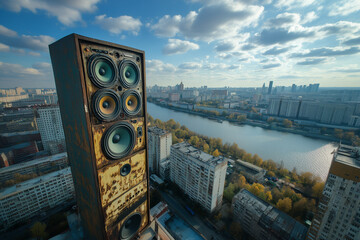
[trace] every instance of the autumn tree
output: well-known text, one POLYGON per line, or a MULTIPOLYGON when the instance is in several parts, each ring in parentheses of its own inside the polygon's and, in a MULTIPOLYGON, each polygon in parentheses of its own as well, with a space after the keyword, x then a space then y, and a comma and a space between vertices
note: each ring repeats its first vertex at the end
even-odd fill
POLYGON ((344 135, 344 139, 351 141, 354 137, 355 136, 354 132, 350 131, 351 132, 345 132, 344 135))
POLYGON ((218 157, 220 154, 217 148, 215 151, 214 150, 212 154, 214 157, 218 157))
POLYGON ((340 138, 338 139, 342 139, 344 135, 343 130, 341 129, 334 129, 334 133, 335 137, 340 138))
POLYGON ((246 115, 238 115, 237 118, 238 121, 241 122, 245 122, 247 118, 246 115))
POLYGON ((320 198, 322 194, 324 187, 325 183, 323 182, 317 182, 319 183, 315 183, 312 188, 312 196, 317 197, 315 198, 320 198))
POLYGON ((33 226, 32 226, 30 230, 32 235, 32 237, 36 238, 37 240, 46 239, 47 235, 48 235, 45 230, 47 226, 46 225, 45 223, 37 222, 35 222, 33 226))
POLYGON ((266 194, 266 201, 270 201, 269 202, 272 200, 272 196, 271 191, 267 191, 266 194))
POLYGON ((286 197, 287 198, 281 199, 277 202, 276 207, 280 210, 285 212, 288 213, 291 211, 292 207, 292 200, 290 198, 286 197))
POLYGON ((249 191, 255 195, 258 196, 260 195, 260 193, 264 192, 265 187, 262 184, 258 183, 253 183, 250 187, 249 191))
POLYGON ((283 122, 283 126, 286 128, 291 128, 292 126, 292 121, 287 119, 284 119, 283 122))

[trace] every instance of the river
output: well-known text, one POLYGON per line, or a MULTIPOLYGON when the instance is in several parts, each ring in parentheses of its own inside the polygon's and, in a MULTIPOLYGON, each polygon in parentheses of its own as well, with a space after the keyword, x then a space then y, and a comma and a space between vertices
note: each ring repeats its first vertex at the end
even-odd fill
POLYGON ((158 118, 162 121, 173 119, 193 131, 197 133, 211 137, 221 138, 224 143, 237 143, 239 147, 250 153, 259 155, 264 160, 271 159, 278 163, 283 162, 285 168, 291 170, 295 167, 298 173, 309 171, 319 176, 324 180, 326 179, 332 158, 332 152, 338 146, 333 142, 311 138, 300 135, 272 130, 246 125, 240 126, 232 124, 226 121, 222 123, 198 116, 168 109, 148 102, 147 107, 148 112, 154 119, 158 118))

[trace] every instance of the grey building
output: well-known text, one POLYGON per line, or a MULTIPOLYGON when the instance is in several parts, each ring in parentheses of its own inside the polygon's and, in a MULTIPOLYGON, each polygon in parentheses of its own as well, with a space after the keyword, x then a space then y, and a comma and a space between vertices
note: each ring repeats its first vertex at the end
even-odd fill
POLYGON ((157 127, 150 127, 149 129, 148 127, 149 139, 148 137, 149 145, 149 169, 151 173, 155 173, 160 176, 160 164, 167 159, 170 155, 170 148, 172 144, 172 136, 171 132, 169 132, 157 127))
POLYGON ((251 181, 252 182, 260 182, 260 183, 264 181, 264 177, 266 173, 266 170, 262 168, 247 162, 240 160, 236 160, 237 166, 242 170, 242 174, 246 177, 246 179, 251 181))
POLYGON ((233 197, 232 207, 234 220, 240 223, 242 227, 242 229, 252 236, 255 240, 301 240, 305 239, 307 231, 306 227, 288 215, 274 207, 268 203, 254 195, 246 189, 243 189, 233 197))

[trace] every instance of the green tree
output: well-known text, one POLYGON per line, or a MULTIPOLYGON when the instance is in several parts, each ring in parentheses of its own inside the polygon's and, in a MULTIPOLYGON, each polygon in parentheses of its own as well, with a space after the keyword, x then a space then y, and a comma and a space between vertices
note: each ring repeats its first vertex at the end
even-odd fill
POLYGON ((46 231, 45 232, 46 227, 47 227, 45 223, 37 222, 35 222, 33 226, 32 226, 30 230, 33 237, 39 240, 41 239, 45 239, 47 236, 48 235, 46 231))

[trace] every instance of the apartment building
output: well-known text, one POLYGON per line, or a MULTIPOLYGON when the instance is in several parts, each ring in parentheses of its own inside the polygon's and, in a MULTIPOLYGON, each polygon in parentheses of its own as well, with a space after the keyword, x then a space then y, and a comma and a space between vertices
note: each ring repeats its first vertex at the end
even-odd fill
POLYGON ((221 206, 222 202, 227 166, 227 159, 221 156, 215 157, 200 150, 185 142, 183 142, 171 146, 170 165, 170 177, 171 181, 178 185, 191 199, 197 202, 207 210, 207 211, 212 212, 216 209, 221 206))
POLYGON ((48 210, 57 206, 69 200, 72 201, 75 197, 75 193, 72 175, 71 172, 70 167, 38 177, 4 189, 0 190, 0 231, 3 231, 16 224, 23 222, 39 214, 40 212, 48 210))
POLYGON ((66 150, 65 138, 62 123, 60 111, 59 106, 48 106, 46 107, 38 108, 36 112, 36 119, 38 127, 41 137, 45 152, 48 151, 52 154, 63 152, 66 150))
POLYGON ((172 144, 172 134, 160 128, 156 127, 151 127, 147 129, 149 134, 148 136, 149 150, 149 168, 151 173, 155 173, 160 176, 160 167, 161 163, 165 161, 170 155, 170 148, 172 144))
POLYGON ((307 236, 307 240, 326 240, 330 239, 337 240, 355 240, 360 239, 360 148, 344 145, 340 145, 334 154, 332 162, 322 195, 318 206, 317 211, 307 236))
POLYGON ((242 227, 242 229, 252 236, 255 240, 303 240, 306 238, 307 228, 303 225, 285 213, 274 207, 270 204, 259 198, 247 190, 243 189, 233 197, 232 207, 234 220, 240 223, 242 227))

